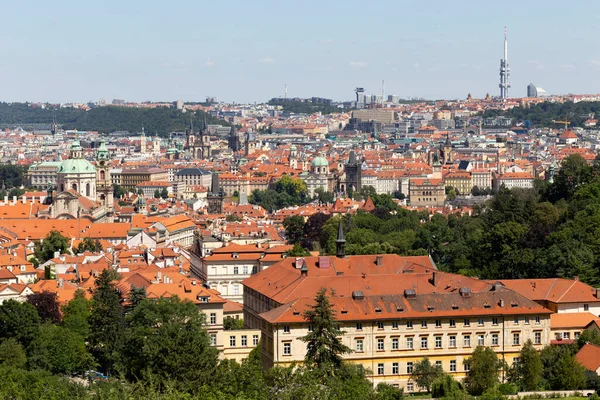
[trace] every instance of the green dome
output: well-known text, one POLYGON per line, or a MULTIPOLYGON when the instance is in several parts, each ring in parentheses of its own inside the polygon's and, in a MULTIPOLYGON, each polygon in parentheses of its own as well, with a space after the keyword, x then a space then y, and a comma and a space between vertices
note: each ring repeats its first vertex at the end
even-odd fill
POLYGON ((329 165, 329 164, 326 158, 321 156, 317 156, 319 157, 314 158, 311 164, 312 167, 328 167, 329 165))
POLYGON ((76 174, 91 173, 95 173, 96 169, 90 162, 84 159, 67 159, 62 162, 58 170, 58 173, 67 174, 76 174))
POLYGON ((76 150, 82 150, 82 147, 79 141, 77 139, 73 141, 71 147, 71 151, 76 150))

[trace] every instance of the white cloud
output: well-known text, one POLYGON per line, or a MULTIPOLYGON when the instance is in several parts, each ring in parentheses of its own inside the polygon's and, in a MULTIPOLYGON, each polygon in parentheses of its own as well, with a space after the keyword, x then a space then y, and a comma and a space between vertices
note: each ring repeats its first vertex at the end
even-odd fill
POLYGON ((351 61, 349 64, 350 67, 355 68, 362 68, 367 66, 367 63, 363 61, 351 61))
POLYGON ((260 63, 268 64, 271 64, 275 62, 275 60, 273 58, 269 57, 265 57, 259 60, 260 63))
POLYGON ((600 60, 592 60, 588 61, 591 62, 589 63, 595 66, 600 66, 600 60))
POLYGON ((334 43, 334 40, 332 39, 321 39, 319 42, 322 44, 330 44, 334 43))
POLYGON ((210 59, 208 59, 204 62, 204 66, 207 67, 211 67, 215 66, 215 62, 210 59))

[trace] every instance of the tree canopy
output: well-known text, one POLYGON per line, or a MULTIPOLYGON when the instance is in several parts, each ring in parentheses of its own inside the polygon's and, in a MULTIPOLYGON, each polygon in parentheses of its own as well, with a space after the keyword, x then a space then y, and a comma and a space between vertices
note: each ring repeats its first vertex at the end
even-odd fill
POLYGON ((55 117, 62 129, 77 129, 81 131, 97 131, 103 133, 108 133, 119 131, 140 132, 142 125, 148 134, 166 137, 173 131, 184 131, 189 125, 189 119, 192 114, 194 121, 194 126, 199 127, 205 118, 209 124, 217 124, 229 126, 227 122, 217 119, 202 111, 197 111, 193 113, 183 113, 179 110, 167 107, 143 108, 112 106, 97 107, 87 111, 81 109, 60 107, 47 104, 43 108, 27 103, 0 103, 0 121, 6 124, 45 124, 50 125, 55 117))
POLYGON ((329 301, 326 288, 323 288, 316 294, 314 307, 304 312, 304 319, 312 326, 313 330, 299 339, 307 343, 306 362, 311 365, 315 365, 332 375, 335 374, 335 369, 340 367, 342 360, 341 355, 347 353, 351 352, 351 349, 344 345, 340 337, 343 333, 337 325, 335 317, 336 313, 329 301))
POLYGON ((70 246, 69 239, 56 230, 51 230, 44 238, 42 241, 36 241, 34 247, 34 253, 37 260, 41 263, 43 263, 50 259, 54 257, 55 252, 62 254, 66 252, 70 246))

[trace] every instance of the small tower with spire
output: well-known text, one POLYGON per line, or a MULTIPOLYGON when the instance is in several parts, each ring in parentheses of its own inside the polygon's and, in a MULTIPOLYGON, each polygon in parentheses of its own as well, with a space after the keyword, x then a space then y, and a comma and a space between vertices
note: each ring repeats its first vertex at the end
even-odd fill
POLYGON ((345 256, 345 246, 346 240, 344 239, 344 235, 342 223, 342 218, 340 217, 338 228, 338 233, 336 241, 336 257, 340 258, 344 258, 345 256))
POLYGON ((141 134, 140 139, 140 151, 143 155, 146 151, 146 137, 144 127, 142 126, 141 134))

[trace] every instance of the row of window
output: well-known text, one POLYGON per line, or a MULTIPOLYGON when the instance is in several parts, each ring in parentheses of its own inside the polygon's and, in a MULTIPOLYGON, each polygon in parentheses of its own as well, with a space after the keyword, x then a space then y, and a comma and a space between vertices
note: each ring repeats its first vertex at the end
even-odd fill
MULTIPOLYGON (((417 321, 407 320, 405 324, 407 329, 412 329, 417 321)), ((463 326, 467 327, 471 326, 471 319, 466 318, 461 321, 463 326)), ((421 328, 427 328, 431 321, 425 320, 421 320, 420 323, 421 328)), ((382 321, 377 321, 377 328, 381 330, 385 329, 386 323, 382 321)), ((477 326, 484 326, 486 321, 484 318, 477 318, 477 326)), ((457 327, 457 319, 449 319, 449 327, 457 327)), ((434 322, 436 328, 442 328, 442 320, 436 319, 434 322)), ((399 321, 392 321, 391 324, 392 329, 399 329, 399 321)), ((491 320, 492 325, 495 326, 499 324, 499 318, 493 317, 491 320)), ((525 316, 522 320, 525 325, 530 324, 530 316, 525 316)), ((356 331, 363 331, 363 324, 359 322, 356 325, 356 331)), ((513 319, 513 324, 519 324, 521 320, 519 316, 515 316, 513 319)), ((536 316, 534 320, 536 325, 540 325, 541 321, 540 316, 536 316)))
MULTIPOLYGON (((394 361, 391 365, 391 370, 387 370, 393 375, 400 375, 400 363, 394 361)), ((377 375, 386 375, 386 363, 377 363, 377 375)), ((449 372, 457 372, 457 360, 450 360, 449 365, 449 372)), ((406 362, 406 374, 412 374, 414 366, 414 362, 406 362)), ((463 363, 464 371, 469 371, 470 368, 469 363, 463 363)), ((436 367, 443 368, 442 361, 439 360, 435 362, 436 367)))
MULTIPOLYGON (((355 352, 364 352, 364 339, 355 339, 355 352)), ((477 346, 486 346, 486 341, 485 334, 478 334, 475 338, 477 346)), ((420 339, 420 349, 429 349, 429 337, 423 335, 420 339)), ((400 350, 400 337, 393 337, 391 340, 391 350, 400 350)), ((512 340, 512 344, 516 346, 521 345, 521 334, 518 332, 513 332, 512 340)), ((404 349, 415 349, 414 337, 406 337, 405 345, 404 349)), ((376 351, 385 351, 385 338, 377 338, 376 351)), ((491 333, 491 342, 487 342, 492 346, 499 346, 499 333, 491 333)), ((457 347, 457 335, 448 335, 448 344, 450 348, 457 347)), ((471 335, 462 335, 462 343, 463 347, 471 347, 471 335)), ((542 332, 534 332, 534 344, 542 344, 542 332)), ((442 336, 434 336, 434 348, 442 348, 442 336)))
MULTIPOLYGON (((241 335, 240 339, 242 348, 243 347, 247 347, 248 345, 247 335, 241 335)), ((254 347, 258 345, 259 341, 259 335, 253 335, 252 338, 252 346, 254 347)), ((230 336, 229 339, 229 343, 230 347, 236 347, 236 336, 230 336)), ((290 355, 291 353, 291 346, 290 348, 290 355)), ((284 345, 284 350, 285 348, 285 343, 284 345)))
MULTIPOLYGON (((242 266, 241 273, 244 275, 248 275, 250 270, 248 266, 242 266)), ((240 273, 240 267, 238 266, 234 266, 233 269, 233 274, 235 275, 239 275, 240 273)), ((216 266, 212 266, 211 271, 212 275, 216 275, 218 274, 216 266)), ((255 274, 259 271, 257 266, 252 266, 251 274, 255 274)), ((226 275, 228 274, 228 269, 225 265, 223 268, 223 274, 226 275)))

